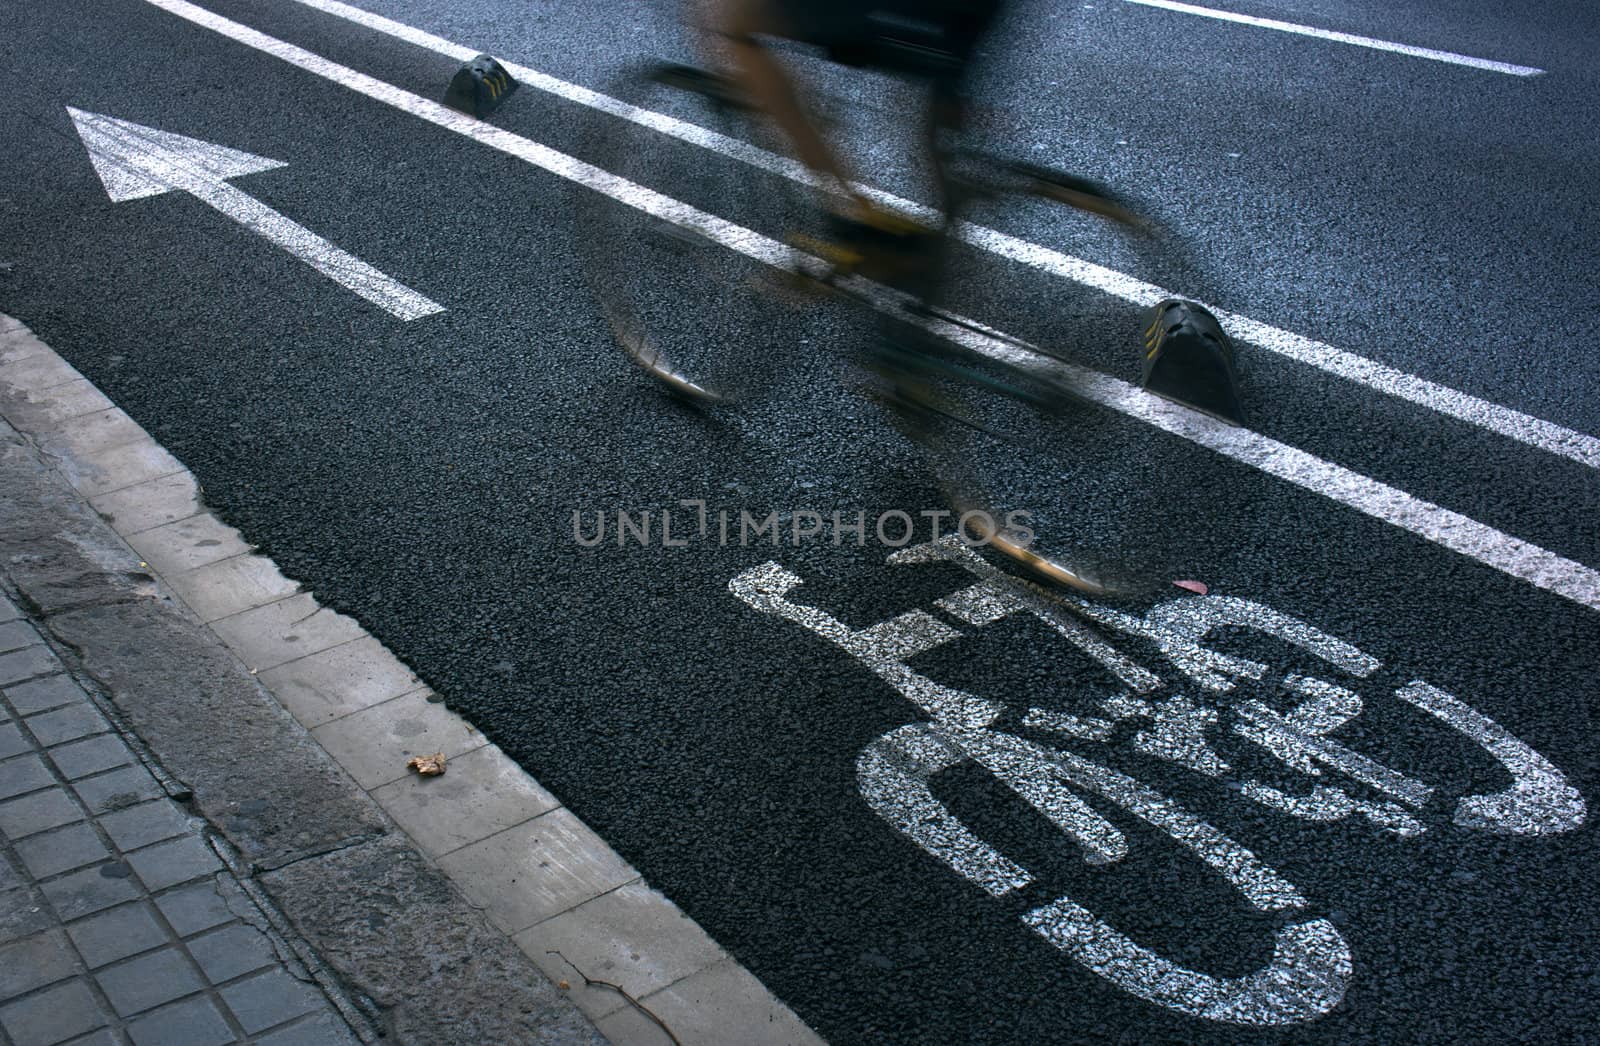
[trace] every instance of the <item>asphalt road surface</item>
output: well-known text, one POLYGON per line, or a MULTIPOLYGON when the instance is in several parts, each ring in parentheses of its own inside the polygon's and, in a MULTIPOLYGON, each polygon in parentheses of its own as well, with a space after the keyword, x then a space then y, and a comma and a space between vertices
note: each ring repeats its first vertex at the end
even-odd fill
MULTIPOLYGON (((708 416, 669 402, 614 349, 579 264, 598 236, 584 167, 611 126, 589 98, 640 57, 692 58, 673 4, 276 0, 62 0, 0 9, 0 309, 19 316, 195 471, 217 511, 329 605, 357 617, 832 1042, 1581 1041, 1600 1025, 1594 822, 1600 590, 1600 356, 1594 352, 1600 143, 1592 133, 1597 15, 1584 4, 1230 2, 1245 21, 1131 2, 1019 3, 989 40, 979 90, 990 147, 1101 178, 1138 193, 1206 263, 1206 297, 1234 316, 1250 430, 1225 430, 1130 403, 1094 412, 1029 452, 1034 508, 1100 541, 1134 543, 1163 578, 1204 580, 1210 597, 1171 587, 1136 605, 1038 594, 957 543, 929 544, 937 491, 845 373, 864 321, 836 302, 762 322, 705 320, 705 339, 787 363, 766 400, 708 416), (543 72, 482 125, 435 107, 460 57, 403 26, 543 72), (781 515, 781 540, 738 541, 739 512, 781 515), (916 541, 898 552, 873 527, 895 511, 917 523, 916 541), (655 520, 649 544, 616 541, 617 515, 655 520), (827 520, 820 535, 791 540, 805 509, 827 520), (831 524, 866 519, 866 540, 831 524)), ((969 245, 957 305, 990 328, 1059 347, 1118 382, 1138 382, 1137 309, 1058 270, 1068 254, 1118 268, 1049 213, 997 213, 987 227, 1047 250, 1030 262, 969 245)), ((914 96, 905 84, 795 57, 868 181, 910 198, 925 192, 893 124, 914 96)), ((681 142, 651 190, 753 225, 781 179, 681 142)))

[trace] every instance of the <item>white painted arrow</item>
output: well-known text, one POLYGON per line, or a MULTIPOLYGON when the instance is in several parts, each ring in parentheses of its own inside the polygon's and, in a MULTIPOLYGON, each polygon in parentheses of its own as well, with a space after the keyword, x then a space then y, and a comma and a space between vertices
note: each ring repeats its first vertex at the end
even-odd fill
POLYGON ((331 279, 402 320, 407 321, 444 311, 443 307, 407 287, 227 183, 225 179, 285 166, 282 162, 117 119, 67 107, 72 119, 111 201, 120 202, 175 190, 187 192, 286 250, 331 279))

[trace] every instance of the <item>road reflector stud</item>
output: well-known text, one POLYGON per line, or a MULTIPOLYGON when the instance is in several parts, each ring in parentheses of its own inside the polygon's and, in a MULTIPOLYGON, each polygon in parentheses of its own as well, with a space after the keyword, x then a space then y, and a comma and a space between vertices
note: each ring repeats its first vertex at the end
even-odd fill
POLYGON ((1241 426, 1246 424, 1237 389, 1233 344, 1214 315, 1196 302, 1170 297, 1155 306, 1143 335, 1145 352, 1141 384, 1147 391, 1241 426))
POLYGON ((480 54, 462 67, 452 79, 444 98, 444 105, 480 119, 485 118, 502 104, 517 89, 518 84, 498 61, 488 54, 480 54))

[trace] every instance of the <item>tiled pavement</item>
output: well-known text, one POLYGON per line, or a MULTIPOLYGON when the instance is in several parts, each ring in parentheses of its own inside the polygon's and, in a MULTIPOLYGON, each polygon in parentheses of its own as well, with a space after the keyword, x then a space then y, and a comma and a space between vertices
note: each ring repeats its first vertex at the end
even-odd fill
POLYGON ((0 595, 0 1043, 17 1046, 130 1043, 193 1046, 242 1042, 278 1045, 356 1043, 348 1024, 286 946, 268 932, 269 923, 178 803, 174 802, 9 601, 0 595))
MULTIPOLYGON (((15 486, 16 501, 0 500, 0 540, 13 586, 61 606, 80 607, 85 580, 112 605, 47 613, 48 627, 138 727, 137 748, 148 744, 194 788, 191 807, 211 818, 213 835, 239 846, 254 870, 244 887, 278 905, 321 984, 336 970, 362 1009, 345 1009, 364 1038, 390 1033, 418 1042, 612 1042, 620 1046, 815 1046, 821 1039, 684 913, 504 753, 464 721, 357 622, 323 606, 205 508, 196 478, 27 328, 0 313, 0 482, 15 486), (436 779, 406 773, 409 756, 445 753, 452 769, 436 779), (301 766, 321 768, 302 777, 282 775, 283 751, 301 766), (281 814, 261 824, 243 814, 256 805, 281 814)), ((24 711, 30 730, 0 737, 0 776, 15 760, 20 787, 106 805, 141 779, 103 732, 64 737, 82 726, 81 694, 24 711), (89 741, 78 754, 85 776, 68 780, 55 774, 56 750, 89 741), (53 737, 48 761, 32 767, 34 722, 53 737)), ((192 996, 231 1020, 230 1032, 255 1028, 233 981, 192 996)), ((37 650, 11 650, 0 656, 12 679, 60 670, 37 650)), ((173 925, 193 973, 202 960, 190 938, 229 948, 220 926, 192 931, 173 925)), ((76 838, 95 838, 109 856, 118 841, 93 826, 76 838)), ((28 641, 32 627, 7 616, 0 623, 28 641)), ((62 828, 91 819, 78 805, 62 828)))

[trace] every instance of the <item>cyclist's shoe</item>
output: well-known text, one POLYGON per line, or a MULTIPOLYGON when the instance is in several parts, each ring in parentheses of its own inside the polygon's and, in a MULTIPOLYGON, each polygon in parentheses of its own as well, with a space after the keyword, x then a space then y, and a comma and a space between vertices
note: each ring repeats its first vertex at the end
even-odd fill
POLYGON ((828 214, 825 237, 794 236, 790 242, 827 262, 834 276, 858 275, 915 294, 926 293, 937 264, 940 232, 914 220, 877 208, 865 207, 850 215, 828 214))
POLYGON ((865 277, 902 290, 922 292, 936 261, 940 232, 924 224, 886 210, 868 208, 852 216, 830 215, 827 229, 830 239, 858 258, 854 271, 865 277))

